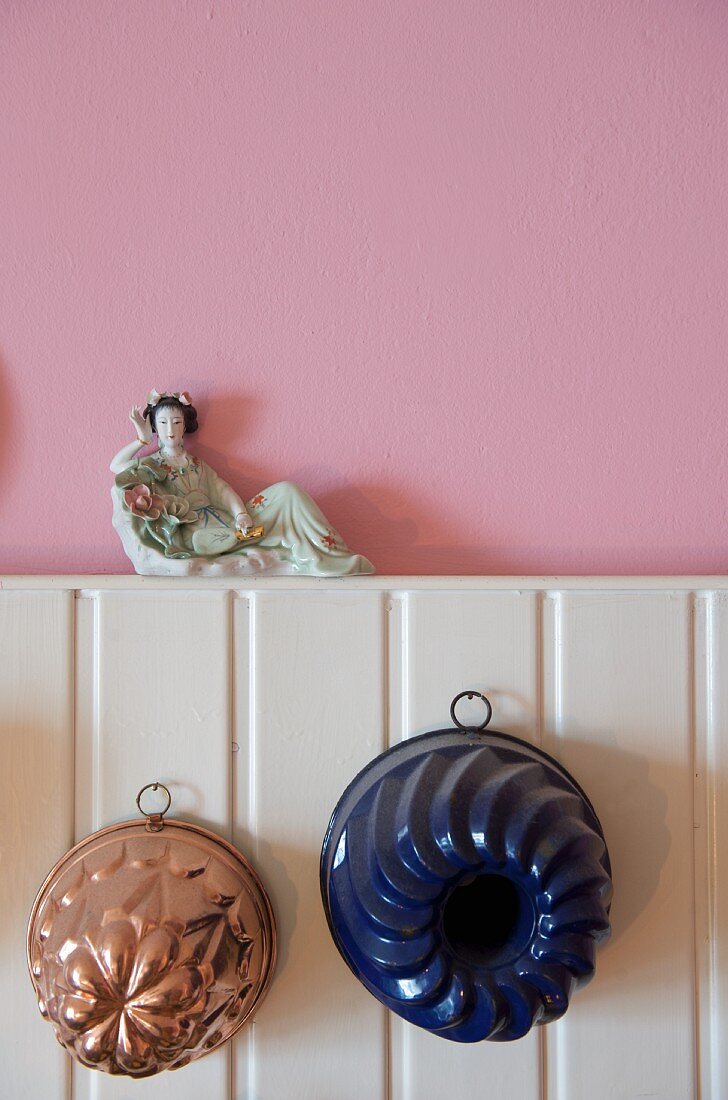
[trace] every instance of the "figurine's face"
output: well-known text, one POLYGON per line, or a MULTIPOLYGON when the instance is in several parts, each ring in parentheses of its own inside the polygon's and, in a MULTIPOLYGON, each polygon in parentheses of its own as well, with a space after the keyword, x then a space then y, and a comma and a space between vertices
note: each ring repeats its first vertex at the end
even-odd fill
POLYGON ((155 419, 155 427, 160 444, 177 444, 181 442, 185 431, 184 415, 178 407, 163 407, 157 413, 155 419))

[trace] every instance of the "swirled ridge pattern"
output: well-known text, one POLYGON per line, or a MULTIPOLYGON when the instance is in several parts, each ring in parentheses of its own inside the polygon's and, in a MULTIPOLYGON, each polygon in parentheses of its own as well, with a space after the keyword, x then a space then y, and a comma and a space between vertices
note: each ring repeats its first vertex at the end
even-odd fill
MULTIPOLYGON (((550 758, 495 732, 476 740, 444 731, 414 739, 380 756, 353 781, 334 812, 322 855, 322 892, 332 934, 346 962, 375 997, 406 1020, 453 1041, 515 1040, 535 1025, 550 1022, 566 1012, 572 992, 594 975, 596 945, 608 937, 612 889, 609 860, 599 821, 586 797, 568 774, 550 758), (492 951, 475 943, 460 943, 447 927, 447 906, 457 890, 487 875, 507 880, 514 933, 492 951)), ((495 909, 503 894, 492 895, 495 909)))

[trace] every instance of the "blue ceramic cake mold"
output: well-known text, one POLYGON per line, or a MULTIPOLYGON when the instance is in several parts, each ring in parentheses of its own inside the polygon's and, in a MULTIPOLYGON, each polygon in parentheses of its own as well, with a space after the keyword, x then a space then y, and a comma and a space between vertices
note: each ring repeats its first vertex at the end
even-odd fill
POLYGON ((320 858, 322 898, 333 940, 354 974, 379 1001, 408 1021, 442 1037, 461 1042, 518 1040, 535 1024, 545 1024, 564 1014, 574 990, 594 976, 596 948, 610 933, 611 869, 603 831, 590 801, 575 779, 550 755, 515 737, 485 728, 492 712, 486 697, 470 691, 457 696, 450 709, 456 726, 407 739, 370 762, 354 779, 335 806, 320 858), (462 696, 480 696, 487 708, 486 720, 477 728, 461 726, 454 707, 462 696))

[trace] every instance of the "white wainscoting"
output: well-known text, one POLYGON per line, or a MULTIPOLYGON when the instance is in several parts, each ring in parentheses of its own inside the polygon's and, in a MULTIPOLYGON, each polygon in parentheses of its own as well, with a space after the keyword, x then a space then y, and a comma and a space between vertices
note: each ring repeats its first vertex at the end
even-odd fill
POLYGON ((725 1100, 728 1096, 728 821, 728 581, 724 578, 369 578, 328 581, 284 577, 247 583, 120 577, 7 577, 0 581, 0 1047, 3 1097, 15 1100, 440 1100, 444 1097, 509 1100, 725 1100), (330 941, 319 897, 318 858, 330 812, 346 784, 371 757, 405 736, 449 725, 449 700, 468 686, 488 693, 494 709, 492 726, 540 744, 564 762, 590 794, 605 829, 614 868, 613 937, 600 956, 594 982, 577 996, 565 1019, 514 1044, 462 1046, 431 1037, 385 1012, 353 978, 330 941), (52 864, 75 840, 106 824, 134 816, 136 791, 157 778, 171 787, 174 816, 188 817, 229 837, 257 864, 271 894, 279 925, 280 959, 273 985, 254 1022, 233 1044, 177 1073, 137 1083, 73 1067, 38 1013, 24 962, 25 923, 35 892, 52 864))

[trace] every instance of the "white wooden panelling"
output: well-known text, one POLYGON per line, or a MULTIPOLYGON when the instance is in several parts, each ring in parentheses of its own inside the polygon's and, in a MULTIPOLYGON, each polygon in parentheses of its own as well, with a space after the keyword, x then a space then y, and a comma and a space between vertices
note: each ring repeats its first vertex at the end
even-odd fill
POLYGON ((587 791, 603 824, 612 860, 615 886, 612 941, 600 953, 596 980, 580 993, 565 1018, 548 1028, 548 1100, 628 1100, 645 1096, 682 1100, 696 1096, 694 1005, 692 675, 690 597, 682 594, 558 594, 546 601, 544 617, 546 647, 544 747, 562 761, 587 791))
POLYGON ((0 929, 0 1056, 4 1062, 0 1095, 43 1100, 198 1100, 440 1100, 441 1096, 543 1100, 626 1100, 651 1094, 662 1100, 727 1100, 728 1058, 724 1052, 728 1007, 728 586, 726 578, 447 578, 257 579, 236 591, 237 580, 126 578, 0 578, 0 885, 4 906, 0 929), (329 813, 352 776, 389 741, 449 724, 449 699, 469 685, 487 692, 494 705, 493 727, 542 743, 570 768, 592 798, 604 825, 615 869, 614 938, 600 954, 594 984, 578 994, 564 1020, 515 1044, 463 1046, 432 1038, 385 1013, 351 975, 330 941, 319 897, 317 860, 329 813), (281 956, 272 987, 255 1020, 230 1047, 173 1074, 140 1083, 74 1069, 37 1013, 24 958, 25 921, 36 888, 75 836, 136 814, 134 799, 141 785, 158 778, 172 786, 174 812, 230 836, 260 867, 279 920, 281 956), (75 622, 75 762, 74 755, 74 618, 75 622))
POLYGON ((696 952, 698 963, 699 1046, 701 1071, 701 1100, 721 1100, 728 1095, 728 1060, 725 1041, 726 1022, 728 1018, 728 616, 728 595, 724 592, 697 597, 696 606, 696 797, 695 806, 696 906, 696 952))
MULTIPOLYGON (((139 592, 101 591, 95 596, 94 645, 85 637, 79 639, 79 654, 86 662, 93 651, 93 664, 84 666, 77 711, 79 752, 84 756, 78 770, 88 781, 77 787, 77 815, 85 829, 137 816, 136 796, 141 787, 158 779, 169 787, 173 797, 171 816, 186 816, 229 837, 231 825, 230 774, 231 738, 229 645, 231 628, 229 593, 220 591, 158 593, 153 600, 139 592)), ((74 1066, 74 1100, 199 1100, 229 1100, 230 1050, 226 1047, 179 1072, 134 1082, 74 1066)), ((89 628, 88 616, 84 615, 83 626, 89 628)))
POLYGON ((279 933, 279 961, 273 985, 258 1013, 250 1035, 241 1037, 236 1047, 234 1100, 386 1100, 385 1013, 350 973, 331 942, 320 899, 318 873, 321 844, 334 805, 353 775, 384 746, 384 621, 382 596, 336 587, 336 591, 289 593, 283 599, 265 591, 250 597, 248 631, 242 615, 236 616, 236 740, 239 744, 236 795, 236 841, 254 859, 273 898, 279 933))
MULTIPOLYGON (((493 706, 492 726, 537 743, 539 731, 538 597, 532 593, 503 592, 486 594, 477 592, 408 594, 399 603, 399 643, 391 647, 393 683, 399 688, 392 693, 391 742, 428 729, 450 727, 449 707, 453 696, 470 687, 486 693, 493 706)), ((465 1045, 448 1042, 391 1017, 393 1081, 392 1100, 439 1100, 446 1096, 498 1097, 502 1100, 539 1100, 541 1089, 540 1035, 537 1030, 516 1044, 485 1043, 465 1045)), ((466 701, 462 701, 459 717, 469 720, 466 701)), ((474 722, 483 718, 474 708, 470 713, 474 722)))
POLYGON ((41 1097, 45 1100, 66 1100, 70 1078, 69 1060, 49 1034, 42 1048, 35 1042, 49 1029, 40 1016, 27 971, 25 949, 27 919, 37 890, 49 871, 73 840, 73 593, 38 591, 32 593, 0 592, 0 755, 3 763, 0 784, 0 898, 3 906, 0 927, 0 1093, 9 1098, 41 1097))

